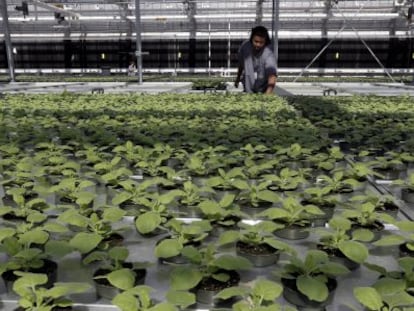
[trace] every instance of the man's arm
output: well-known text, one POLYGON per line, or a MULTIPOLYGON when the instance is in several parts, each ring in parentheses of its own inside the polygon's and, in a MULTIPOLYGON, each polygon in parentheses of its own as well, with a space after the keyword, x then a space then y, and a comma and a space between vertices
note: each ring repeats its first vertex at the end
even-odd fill
POLYGON ((241 65, 239 65, 238 68, 235 81, 234 85, 237 89, 238 87, 241 79, 242 71, 243 73, 243 69, 241 65))
POLYGON ((268 76, 268 78, 267 87, 265 91, 265 94, 273 94, 274 89, 276 84, 276 79, 277 81, 276 75, 272 74, 268 76))

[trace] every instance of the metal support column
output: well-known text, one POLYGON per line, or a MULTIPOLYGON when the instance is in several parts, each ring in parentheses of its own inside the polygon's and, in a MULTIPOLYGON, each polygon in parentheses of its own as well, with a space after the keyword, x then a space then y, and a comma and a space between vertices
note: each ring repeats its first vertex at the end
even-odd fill
POLYGON ((273 0, 272 13, 272 32, 273 50, 276 64, 278 64, 278 40, 279 20, 279 1, 281 0, 273 0))
POLYGON ((1 13, 4 32, 5 43, 6 47, 6 51, 8 64, 9 74, 11 81, 14 82, 15 80, 14 64, 13 51, 12 44, 10 36, 10 32, 8 19, 7 4, 6 0, 0 0, 0 9, 1 13))
POLYGON ((227 49, 228 47, 227 54, 227 68, 228 72, 230 71, 231 63, 231 23, 229 18, 228 23, 228 44, 227 49))
POLYGON ((140 0, 135 0, 135 18, 136 40, 136 50, 135 54, 136 54, 137 65, 138 83, 142 85, 143 79, 142 70, 143 72, 142 63, 142 50, 141 29, 140 0))

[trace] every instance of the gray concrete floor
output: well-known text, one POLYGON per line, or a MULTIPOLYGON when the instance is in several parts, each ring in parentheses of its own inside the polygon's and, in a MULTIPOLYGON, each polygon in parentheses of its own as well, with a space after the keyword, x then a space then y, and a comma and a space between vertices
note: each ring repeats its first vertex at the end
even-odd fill
MULTIPOLYGON (((51 83, 37 83, 15 82, 0 84, 0 93, 6 93, 10 94, 23 93, 37 94, 48 93, 60 93, 65 91, 77 93, 91 93, 100 89, 105 93, 147 93, 151 94, 164 93, 203 93, 203 91, 191 91, 191 82, 144 82, 143 84, 122 82, 73 82, 51 83)), ((304 83, 298 82, 279 82, 275 90, 276 94, 283 96, 301 95, 314 96, 320 96, 327 95, 336 96, 367 95, 390 96, 414 96, 414 86, 400 83, 346 83, 308 82, 304 83)), ((229 82, 227 92, 242 92, 241 86, 237 89, 229 82)))

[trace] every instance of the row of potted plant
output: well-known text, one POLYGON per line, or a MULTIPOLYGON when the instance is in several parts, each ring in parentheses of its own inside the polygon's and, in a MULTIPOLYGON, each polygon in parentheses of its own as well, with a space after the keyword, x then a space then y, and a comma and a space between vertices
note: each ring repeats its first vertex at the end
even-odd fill
MULTIPOLYGON (((316 113, 308 114, 311 107, 299 106, 300 99, 296 99, 295 107, 312 120, 313 124, 304 118, 283 99, 254 96, 171 95, 153 96, 80 96, 66 93, 59 96, 29 96, 7 97, 2 102, 1 163, 3 207, 2 216, 5 226, 0 233, 2 249, 10 259, 2 267, 3 273, 27 265, 37 273, 43 262, 51 257, 59 258, 75 251, 82 254, 84 264, 100 263, 106 274, 95 277, 113 285, 121 291, 113 302, 119 306, 135 305, 142 296, 148 301, 148 288, 135 283, 142 265, 119 265, 128 258, 128 252, 114 236, 127 215, 133 215, 135 228, 145 236, 156 228, 162 228, 163 237, 154 248, 154 255, 164 261, 175 259, 183 261, 169 276, 172 288, 167 297, 175 298, 175 305, 190 305, 194 303, 193 293, 187 291, 189 285, 197 285, 203 277, 208 275, 233 287, 236 276, 225 271, 230 267, 252 265, 247 241, 266 242, 259 249, 280 248, 284 257, 290 254, 293 262, 285 266, 283 288, 288 288, 292 277, 300 281, 293 286, 303 291, 308 303, 324 301, 331 286, 326 287, 326 278, 309 276, 298 278, 303 265, 318 272, 321 267, 308 266, 315 260, 324 267, 333 267, 330 263, 331 248, 338 249, 357 266, 362 263, 368 266, 369 250, 364 244, 369 241, 377 246, 405 245, 405 251, 411 250, 411 241, 406 234, 375 236, 367 229, 356 230, 353 226, 356 221, 380 220, 393 224, 409 235, 411 222, 399 222, 394 218, 378 211, 388 200, 377 195, 335 196, 333 201, 339 205, 327 229, 315 228, 308 230, 321 235, 319 250, 309 250, 302 260, 283 241, 288 235, 276 239, 275 234, 286 226, 281 221, 295 219, 300 222, 316 224, 317 216, 321 215, 321 201, 332 196, 333 189, 357 190, 363 176, 389 178, 381 168, 385 162, 408 168, 413 159, 409 149, 400 152, 372 153, 370 149, 356 148, 352 157, 344 157, 345 146, 338 141, 338 148, 330 148, 336 130, 329 128, 329 116, 323 111, 324 123, 318 121, 316 113), (196 207, 208 221, 187 224, 177 220, 175 215, 188 216, 179 207, 195 198, 202 193, 202 199, 196 202, 196 207), (269 201, 269 205, 253 216, 242 212, 235 203, 249 202, 252 206, 260 201, 269 201), (64 192, 72 195, 69 201, 49 204, 50 195, 65 197, 64 192), (218 251, 227 244, 235 244, 236 257, 218 251), (240 222, 240 218, 263 218, 256 226, 240 222), (91 191, 97 187, 103 190, 110 200, 102 204, 100 194, 91 191), (23 217, 18 221, 8 217, 16 211, 23 217), (208 263, 206 270, 199 267, 201 263, 208 263), (232 186, 233 194, 222 186, 232 186), (212 230, 223 224, 224 230, 212 230)), ((357 299, 363 291, 376 292, 376 304, 391 306, 393 302, 382 296, 386 291, 378 287, 356 289, 357 299)), ((333 106, 338 124, 348 121, 350 114, 333 106)), ((239 288, 233 288, 215 297, 225 299, 235 295, 239 288)), ((401 118, 400 129, 410 121, 409 117, 401 118)), ((396 183, 409 183, 412 177, 408 178, 396 183)), ((364 126, 351 123, 358 131, 364 126)))

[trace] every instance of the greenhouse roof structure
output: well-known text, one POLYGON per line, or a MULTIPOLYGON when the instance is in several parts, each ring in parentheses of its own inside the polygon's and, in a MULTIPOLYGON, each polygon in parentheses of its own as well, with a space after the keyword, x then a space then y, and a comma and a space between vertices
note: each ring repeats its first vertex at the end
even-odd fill
MULTIPOLYGON (((7 16, 10 27, 10 33, 13 40, 60 40, 64 38, 72 39, 127 38, 134 38, 137 30, 136 15, 140 16, 139 29, 143 38, 163 38, 167 39, 197 37, 228 38, 244 38, 250 29, 245 25, 263 24, 277 31, 280 38, 315 38, 328 37, 355 38, 359 36, 366 38, 412 37, 412 23, 411 18, 413 4, 412 0, 277 0, 148 0, 37 0, 7 0, 7 16)), ((0 28, 3 37, 3 21, 0 28)))

